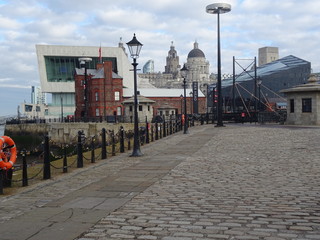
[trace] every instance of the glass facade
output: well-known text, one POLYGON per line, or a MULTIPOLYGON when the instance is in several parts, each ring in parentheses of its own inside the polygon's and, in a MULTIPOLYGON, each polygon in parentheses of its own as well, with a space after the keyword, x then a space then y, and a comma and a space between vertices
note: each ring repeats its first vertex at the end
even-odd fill
MULTIPOLYGON (((80 67, 79 62, 79 57, 72 57, 50 56, 45 56, 44 55, 47 78, 48 82, 73 82, 74 80, 74 74, 75 68, 79 68, 80 67)), ((102 57, 102 61, 112 61, 113 70, 116 74, 118 72, 117 69, 117 63, 116 58, 114 58, 102 57)), ((99 58, 97 57, 91 57, 92 61, 88 63, 87 68, 90 69, 95 69, 98 62, 99 62, 99 58)))
MULTIPOLYGON (((311 72, 311 63, 291 55, 288 56, 280 59, 276 61, 269 63, 257 68, 257 78, 260 78, 262 82, 261 86, 261 90, 264 94, 268 94, 268 97, 274 97, 285 96, 280 91, 294 86, 306 83, 307 80, 311 72)), ((251 94, 254 93, 254 75, 255 77, 254 70, 252 70, 240 76, 236 76, 235 82, 240 85, 236 91, 236 97, 238 97, 240 92, 242 97, 247 98, 251 98, 251 94)), ((222 80, 222 96, 232 97, 233 79, 222 80)))

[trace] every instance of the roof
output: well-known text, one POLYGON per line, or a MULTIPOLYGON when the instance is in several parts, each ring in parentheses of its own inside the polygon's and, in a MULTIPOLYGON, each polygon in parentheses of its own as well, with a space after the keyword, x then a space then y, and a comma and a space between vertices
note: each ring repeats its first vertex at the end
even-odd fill
POLYGON ((203 51, 198 48, 198 44, 196 41, 194 44, 194 49, 189 52, 188 57, 189 58, 205 58, 205 53, 204 55, 203 51))
MULTIPOLYGON (((155 88, 149 89, 147 88, 140 88, 137 90, 141 93, 140 94, 146 97, 180 97, 181 94, 184 95, 184 89, 175 89, 155 88)), ((134 92, 133 89, 125 88, 124 90, 123 88, 123 93, 124 97, 130 97, 132 96, 134 92)), ((198 91, 198 97, 205 97, 204 94, 200 91, 198 91)), ((192 89, 186 89, 187 97, 189 97, 189 93, 192 92, 192 89)))
MULTIPOLYGON (((99 68, 101 69, 96 70, 98 69, 87 69, 87 73, 88 75, 92 75, 93 76, 92 79, 97 79, 104 78, 104 68, 99 68)), ((85 69, 83 68, 75 68, 77 76, 78 75, 84 75, 84 73, 85 69)), ((123 78, 117 74, 113 72, 112 73, 112 78, 123 78)))
MULTIPOLYGON (((265 76, 278 72, 288 70, 295 67, 307 64, 310 64, 310 62, 304 60, 299 58, 292 55, 290 55, 272 62, 266 64, 256 68, 257 72, 257 76, 261 77, 262 78, 265 76)), ((255 75, 254 70, 251 70, 244 73, 241 75, 236 76, 236 82, 240 83, 243 82, 253 80, 255 75)), ((233 85, 233 77, 226 79, 221 82, 223 88, 224 87, 228 87, 233 85)))
MULTIPOLYGON (((155 103, 155 101, 147 98, 141 95, 138 95, 137 98, 138 98, 138 102, 141 103, 155 103)), ((123 100, 123 104, 130 104, 134 103, 134 96, 124 101, 123 100)))
POLYGON ((198 49, 194 49, 190 51, 188 55, 188 58, 205 58, 205 56, 202 50, 198 49))

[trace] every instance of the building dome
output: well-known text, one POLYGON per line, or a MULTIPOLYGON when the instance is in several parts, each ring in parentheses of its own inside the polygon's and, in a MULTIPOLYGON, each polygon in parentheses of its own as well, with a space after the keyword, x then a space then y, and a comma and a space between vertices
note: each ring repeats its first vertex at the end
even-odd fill
POLYGON ((198 48, 198 44, 196 41, 194 44, 194 49, 189 52, 188 57, 189 58, 205 58, 205 53, 204 55, 203 51, 198 48))

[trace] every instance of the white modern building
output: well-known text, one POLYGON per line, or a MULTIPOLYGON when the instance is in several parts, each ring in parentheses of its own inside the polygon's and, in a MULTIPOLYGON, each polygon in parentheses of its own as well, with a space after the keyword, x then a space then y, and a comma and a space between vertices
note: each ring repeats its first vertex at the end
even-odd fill
POLYGON ((51 103, 48 104, 48 113, 47 118, 52 118, 61 117, 61 112, 63 112, 63 116, 74 115, 75 107, 75 95, 74 72, 75 68, 79 68, 79 58, 84 57, 88 57, 92 59, 92 61, 88 63, 88 68, 95 69, 97 64, 100 60, 105 61, 112 61, 113 65, 113 71, 123 78, 123 85, 127 88, 133 89, 133 79, 132 66, 129 60, 122 43, 120 42, 118 47, 81 46, 42 45, 36 45, 36 48, 41 87, 43 92, 51 94, 51 103), (101 53, 99 50, 101 47, 101 53))

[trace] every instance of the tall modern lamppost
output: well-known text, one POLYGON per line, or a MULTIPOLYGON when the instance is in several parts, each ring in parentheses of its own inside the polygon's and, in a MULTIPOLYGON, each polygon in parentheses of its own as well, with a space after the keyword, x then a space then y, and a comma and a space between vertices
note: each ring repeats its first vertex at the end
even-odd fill
POLYGON ((137 64, 136 60, 139 56, 140 51, 143 45, 136 38, 135 34, 134 33, 133 39, 127 43, 126 43, 128 47, 130 54, 133 59, 133 63, 132 64, 134 68, 134 142, 133 151, 131 155, 130 156, 134 157, 138 157, 143 155, 140 150, 139 132, 138 123, 138 110, 137 87, 137 68, 138 62, 137 64))
POLYGON ((217 70, 218 74, 217 85, 218 102, 217 111, 217 126, 223 126, 222 115, 222 103, 221 82, 221 58, 220 37, 220 14, 226 13, 230 11, 231 11, 231 6, 230 4, 222 3, 213 3, 215 4, 211 4, 206 7, 206 12, 210 14, 217 14, 217 39, 218 43, 217 50, 217 70))
POLYGON ((183 78, 184 95, 184 134, 188 134, 188 124, 187 120, 188 122, 187 110, 186 93, 186 79, 188 71, 187 66, 186 68, 185 63, 183 67, 180 71, 181 75, 183 78))

